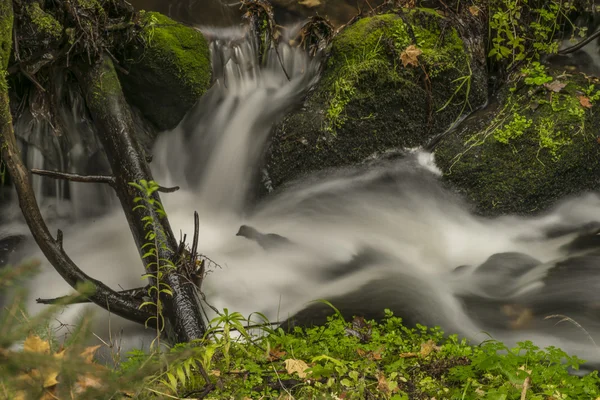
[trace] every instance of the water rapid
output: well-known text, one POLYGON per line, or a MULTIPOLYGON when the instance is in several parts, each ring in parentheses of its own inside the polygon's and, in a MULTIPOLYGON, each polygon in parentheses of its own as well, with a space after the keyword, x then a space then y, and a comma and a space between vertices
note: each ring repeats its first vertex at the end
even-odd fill
MULTIPOLYGON (((600 263, 599 243, 580 244, 589 223, 600 220, 600 198, 596 193, 566 200, 545 215, 527 218, 512 216, 489 219, 474 215, 468 203, 442 185, 432 155, 417 149, 401 151, 395 158, 366 160, 363 165, 303 177, 256 202, 254 192, 261 179, 261 161, 269 140, 270 127, 292 107, 297 106, 318 76, 318 60, 311 60, 300 50, 281 44, 277 52, 270 51, 266 67, 255 65, 257 44, 236 29, 204 30, 210 36, 216 83, 174 131, 161 133, 154 146, 153 174, 162 186, 180 185, 179 192, 161 195, 176 236, 181 232, 192 236, 194 210, 201 214, 199 250, 221 266, 210 272, 203 287, 208 300, 214 307, 238 311, 245 315, 259 310, 273 321, 282 321, 304 309, 311 300, 336 298, 363 313, 375 313, 389 307, 409 322, 440 326, 449 333, 457 333, 479 342, 491 337, 511 343, 529 339, 541 346, 557 345, 588 360, 600 362, 600 351, 592 340, 599 338, 600 280, 596 271, 600 263), (588 333, 569 323, 543 317, 560 314, 574 318, 588 333), (235 236, 243 224, 270 235, 235 236)), ((116 289, 142 286, 142 265, 121 209, 115 208, 104 216, 84 221, 53 223, 64 230, 65 252, 86 272, 116 289)), ((124 347, 148 343, 154 332, 141 333, 139 328, 95 307, 97 335, 122 337, 124 347)), ((34 299, 59 297, 70 290, 50 265, 43 265, 43 271, 29 283, 31 295, 26 304, 32 313, 43 309, 34 299)), ((72 325, 85 306, 71 306, 56 318, 62 323, 72 325)), ((42 258, 31 244, 22 254, 42 258)))

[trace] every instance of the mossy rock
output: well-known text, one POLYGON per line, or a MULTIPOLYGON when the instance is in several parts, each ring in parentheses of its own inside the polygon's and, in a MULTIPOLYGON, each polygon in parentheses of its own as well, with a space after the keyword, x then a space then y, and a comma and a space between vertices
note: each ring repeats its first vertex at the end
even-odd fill
POLYGON ((467 122, 460 130, 449 135, 441 140, 435 151, 436 164, 444 171, 444 179, 465 196, 472 201, 478 212, 485 215, 497 215, 511 213, 525 215, 538 213, 546 209, 562 197, 598 189, 600 185, 600 145, 598 132, 600 128, 600 85, 594 85, 581 74, 566 76, 560 71, 546 71, 541 74, 547 77, 536 83, 534 79, 519 89, 508 91, 502 95, 503 99, 467 122))
POLYGON ((326 168, 355 164, 376 153, 399 147, 414 147, 424 144, 433 136, 447 129, 461 114, 484 103, 487 97, 487 80, 484 57, 474 57, 451 22, 435 11, 428 9, 412 9, 360 19, 346 28, 332 40, 322 78, 308 98, 303 109, 288 116, 276 127, 268 158, 268 170, 273 183, 277 186, 302 174, 326 168), (413 64, 404 65, 415 46, 413 64))
POLYGON ((34 1, 23 7, 25 13, 23 21, 25 26, 22 30, 19 42, 21 48, 25 48, 32 52, 41 51, 57 45, 62 37, 63 33, 63 26, 59 23, 55 17, 45 11, 39 1, 34 1))
POLYGON ((141 25, 144 26, 141 36, 142 40, 134 42, 128 47, 123 56, 125 68, 130 72, 126 75, 120 74, 122 85, 128 101, 139 109, 145 118, 160 130, 170 129, 176 126, 186 113, 209 87, 211 83, 211 67, 209 47, 207 41, 199 31, 176 22, 159 13, 141 11, 141 25))

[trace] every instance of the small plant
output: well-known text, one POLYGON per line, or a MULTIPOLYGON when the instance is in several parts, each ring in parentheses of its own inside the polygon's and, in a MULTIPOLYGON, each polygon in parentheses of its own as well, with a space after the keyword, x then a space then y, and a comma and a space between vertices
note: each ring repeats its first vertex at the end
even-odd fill
MULTIPOLYGON (((152 283, 148 290, 148 296, 152 299, 143 303, 140 307, 151 306, 156 308, 156 315, 149 318, 146 322, 146 327, 153 320, 155 320, 156 332, 156 339, 157 348, 160 348, 160 337, 164 328, 163 304, 161 298, 162 295, 173 296, 172 289, 163 280, 164 276, 177 268, 171 259, 165 258, 161 258, 161 250, 168 251, 168 245, 163 241, 164 233, 154 231, 158 225, 151 214, 142 218, 146 232, 145 238, 146 242, 141 248, 144 253, 141 259, 150 259, 146 264, 147 273, 142 278, 149 279, 152 283)), ((151 208, 155 211, 159 218, 166 218, 166 213, 161 203, 153 198, 153 194, 159 190, 159 185, 153 181, 140 180, 139 183, 132 182, 130 185, 138 189, 143 195, 133 199, 138 205, 134 207, 133 212, 139 208, 146 209, 151 208)))
POLYGON ((552 54, 558 52, 558 43, 554 41, 554 36, 564 22, 570 23, 573 29, 573 34, 581 36, 585 34, 582 29, 571 24, 566 13, 574 9, 573 3, 565 0, 553 0, 545 2, 539 7, 537 1, 505 0, 495 0, 490 3, 490 16, 489 20, 490 32, 490 50, 488 56, 498 61, 508 60, 509 66, 522 61, 530 62, 538 60, 541 54, 552 54), (523 24, 523 19, 532 20, 530 25, 523 24))
POLYGON ((514 111, 512 121, 500 128, 495 130, 494 137, 497 141, 501 143, 508 144, 510 140, 515 139, 523 135, 527 129, 531 127, 533 121, 521 115, 517 112, 514 111))
POLYGON ((524 81, 527 85, 536 86, 540 86, 553 81, 552 76, 547 75, 546 68, 537 61, 534 61, 526 67, 521 69, 521 74, 525 77, 524 81))

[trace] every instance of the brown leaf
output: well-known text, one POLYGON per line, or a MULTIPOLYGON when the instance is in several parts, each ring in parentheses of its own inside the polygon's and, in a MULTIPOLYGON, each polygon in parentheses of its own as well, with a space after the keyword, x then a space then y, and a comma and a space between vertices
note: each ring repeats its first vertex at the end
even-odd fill
POLYGON ((379 373, 378 377, 378 385, 377 387, 378 391, 382 392, 382 393, 386 394, 390 393, 390 390, 389 385, 385 376, 383 373, 379 373))
POLYGON ((383 347, 380 348, 374 351, 367 351, 360 348, 357 348, 356 350, 359 356, 363 358, 367 358, 367 359, 372 361, 375 360, 381 360, 382 358, 381 352, 382 353, 384 349, 383 347))
POLYGON ((303 361, 301 360, 290 359, 286 359, 284 362, 288 373, 289 374, 297 373, 300 378, 305 378, 307 375, 305 371, 310 367, 303 361))
POLYGON ((474 16, 478 16, 480 12, 481 11, 479 7, 475 6, 470 6, 469 8, 469 12, 474 16))
POLYGON ((51 353, 50 352, 50 345, 48 341, 42 340, 39 336, 35 335, 29 335, 24 342, 24 351, 31 352, 47 354, 51 353))
POLYGON ((556 80, 549 83, 545 83, 544 86, 546 88, 552 91, 557 93, 561 91, 566 85, 566 84, 561 82, 557 80, 556 80))
POLYGON ((578 96, 579 101, 582 106, 586 108, 592 108, 592 104, 589 98, 585 96, 578 96))
POLYGON ((434 351, 440 351, 441 347, 437 346, 433 340, 428 340, 428 341, 422 344, 421 345, 421 349, 420 354, 423 358, 427 356, 434 351))
POLYGON ((308 8, 311 8, 316 7, 321 5, 321 1, 319 0, 303 0, 298 2, 298 4, 302 5, 308 8))
POLYGON ((282 350, 280 346, 278 345, 277 347, 270 349, 269 354, 266 360, 270 362, 275 361, 281 359, 286 353, 286 352, 282 350))
POLYGON ((423 52, 414 45, 410 45, 401 53, 400 57, 404 67, 407 67, 408 65, 419 66, 418 57, 423 52))

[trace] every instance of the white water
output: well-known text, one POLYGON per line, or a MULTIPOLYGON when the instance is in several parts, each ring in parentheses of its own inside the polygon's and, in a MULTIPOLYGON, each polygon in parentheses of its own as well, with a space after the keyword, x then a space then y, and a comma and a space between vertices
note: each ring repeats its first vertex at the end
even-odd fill
MULTIPOLYGON (((498 296, 509 305, 518 294, 536 305, 549 305, 575 299, 590 305, 600 301, 600 279, 592 272, 567 274, 551 287, 542 280, 557 259, 569 256, 559 248, 574 235, 547 240, 545 230, 556 226, 575 227, 600 219, 600 197, 592 194, 569 200, 546 215, 534 218, 503 217, 489 220, 473 215, 463 201, 441 186, 431 155, 414 150, 398 161, 376 162, 303 179, 254 206, 247 202, 272 123, 289 107, 296 104, 316 76, 316 63, 310 63, 302 53, 282 45, 280 53, 291 81, 287 80, 273 52, 268 67, 259 71, 252 62, 253 46, 244 41, 232 46, 239 31, 210 32, 221 40, 212 44, 216 72, 225 64, 224 75, 175 131, 164 133, 156 144, 153 165, 155 179, 164 186, 181 185, 182 191, 161 195, 176 235, 181 231, 192 237, 193 211, 200 212, 200 251, 223 266, 209 274, 203 287, 211 305, 248 314, 259 310, 272 320, 283 320, 306 306, 311 300, 352 293, 371 280, 381 279, 381 292, 358 292, 372 309, 394 308, 425 324, 440 325, 446 330, 480 341, 488 338, 483 331, 509 343, 529 339, 543 346, 555 344, 588 360, 600 361, 600 352, 582 331, 554 326, 554 322, 536 321, 520 331, 499 327, 489 321, 502 320, 501 306, 485 307, 481 301, 498 296), (505 277, 500 270, 477 276, 472 270, 495 253, 522 252, 540 261, 540 266, 519 278, 505 277), (266 233, 276 233, 290 239, 291 245, 267 251, 246 238, 234 236, 243 223, 266 233), (363 268, 331 279, 327 272, 350 260, 364 249, 379 255, 363 268), (475 294, 482 300, 464 304, 458 296, 475 294), (473 318, 473 309, 484 312, 486 318, 473 318), (461 265, 473 266, 456 273, 454 269, 461 265)), ((142 286, 142 265, 121 210, 117 209, 103 218, 63 226, 65 250, 85 272, 117 289, 142 286)), ((50 265, 44 265, 44 271, 29 284, 32 294, 27 306, 34 312, 43 308, 33 299, 59 297, 70 290, 50 265)), ((139 340, 151 338, 152 332, 140 337, 138 329, 114 316, 110 318, 113 334, 124 328, 124 347, 139 345, 139 340)), ((72 325, 82 307, 71 307, 56 319, 72 325)), ((577 319, 597 340, 600 326, 593 318, 577 319)), ((97 334, 106 337, 108 327, 106 313, 98 309, 97 334)), ((598 267, 600 258, 597 253, 573 268, 598 267)))

